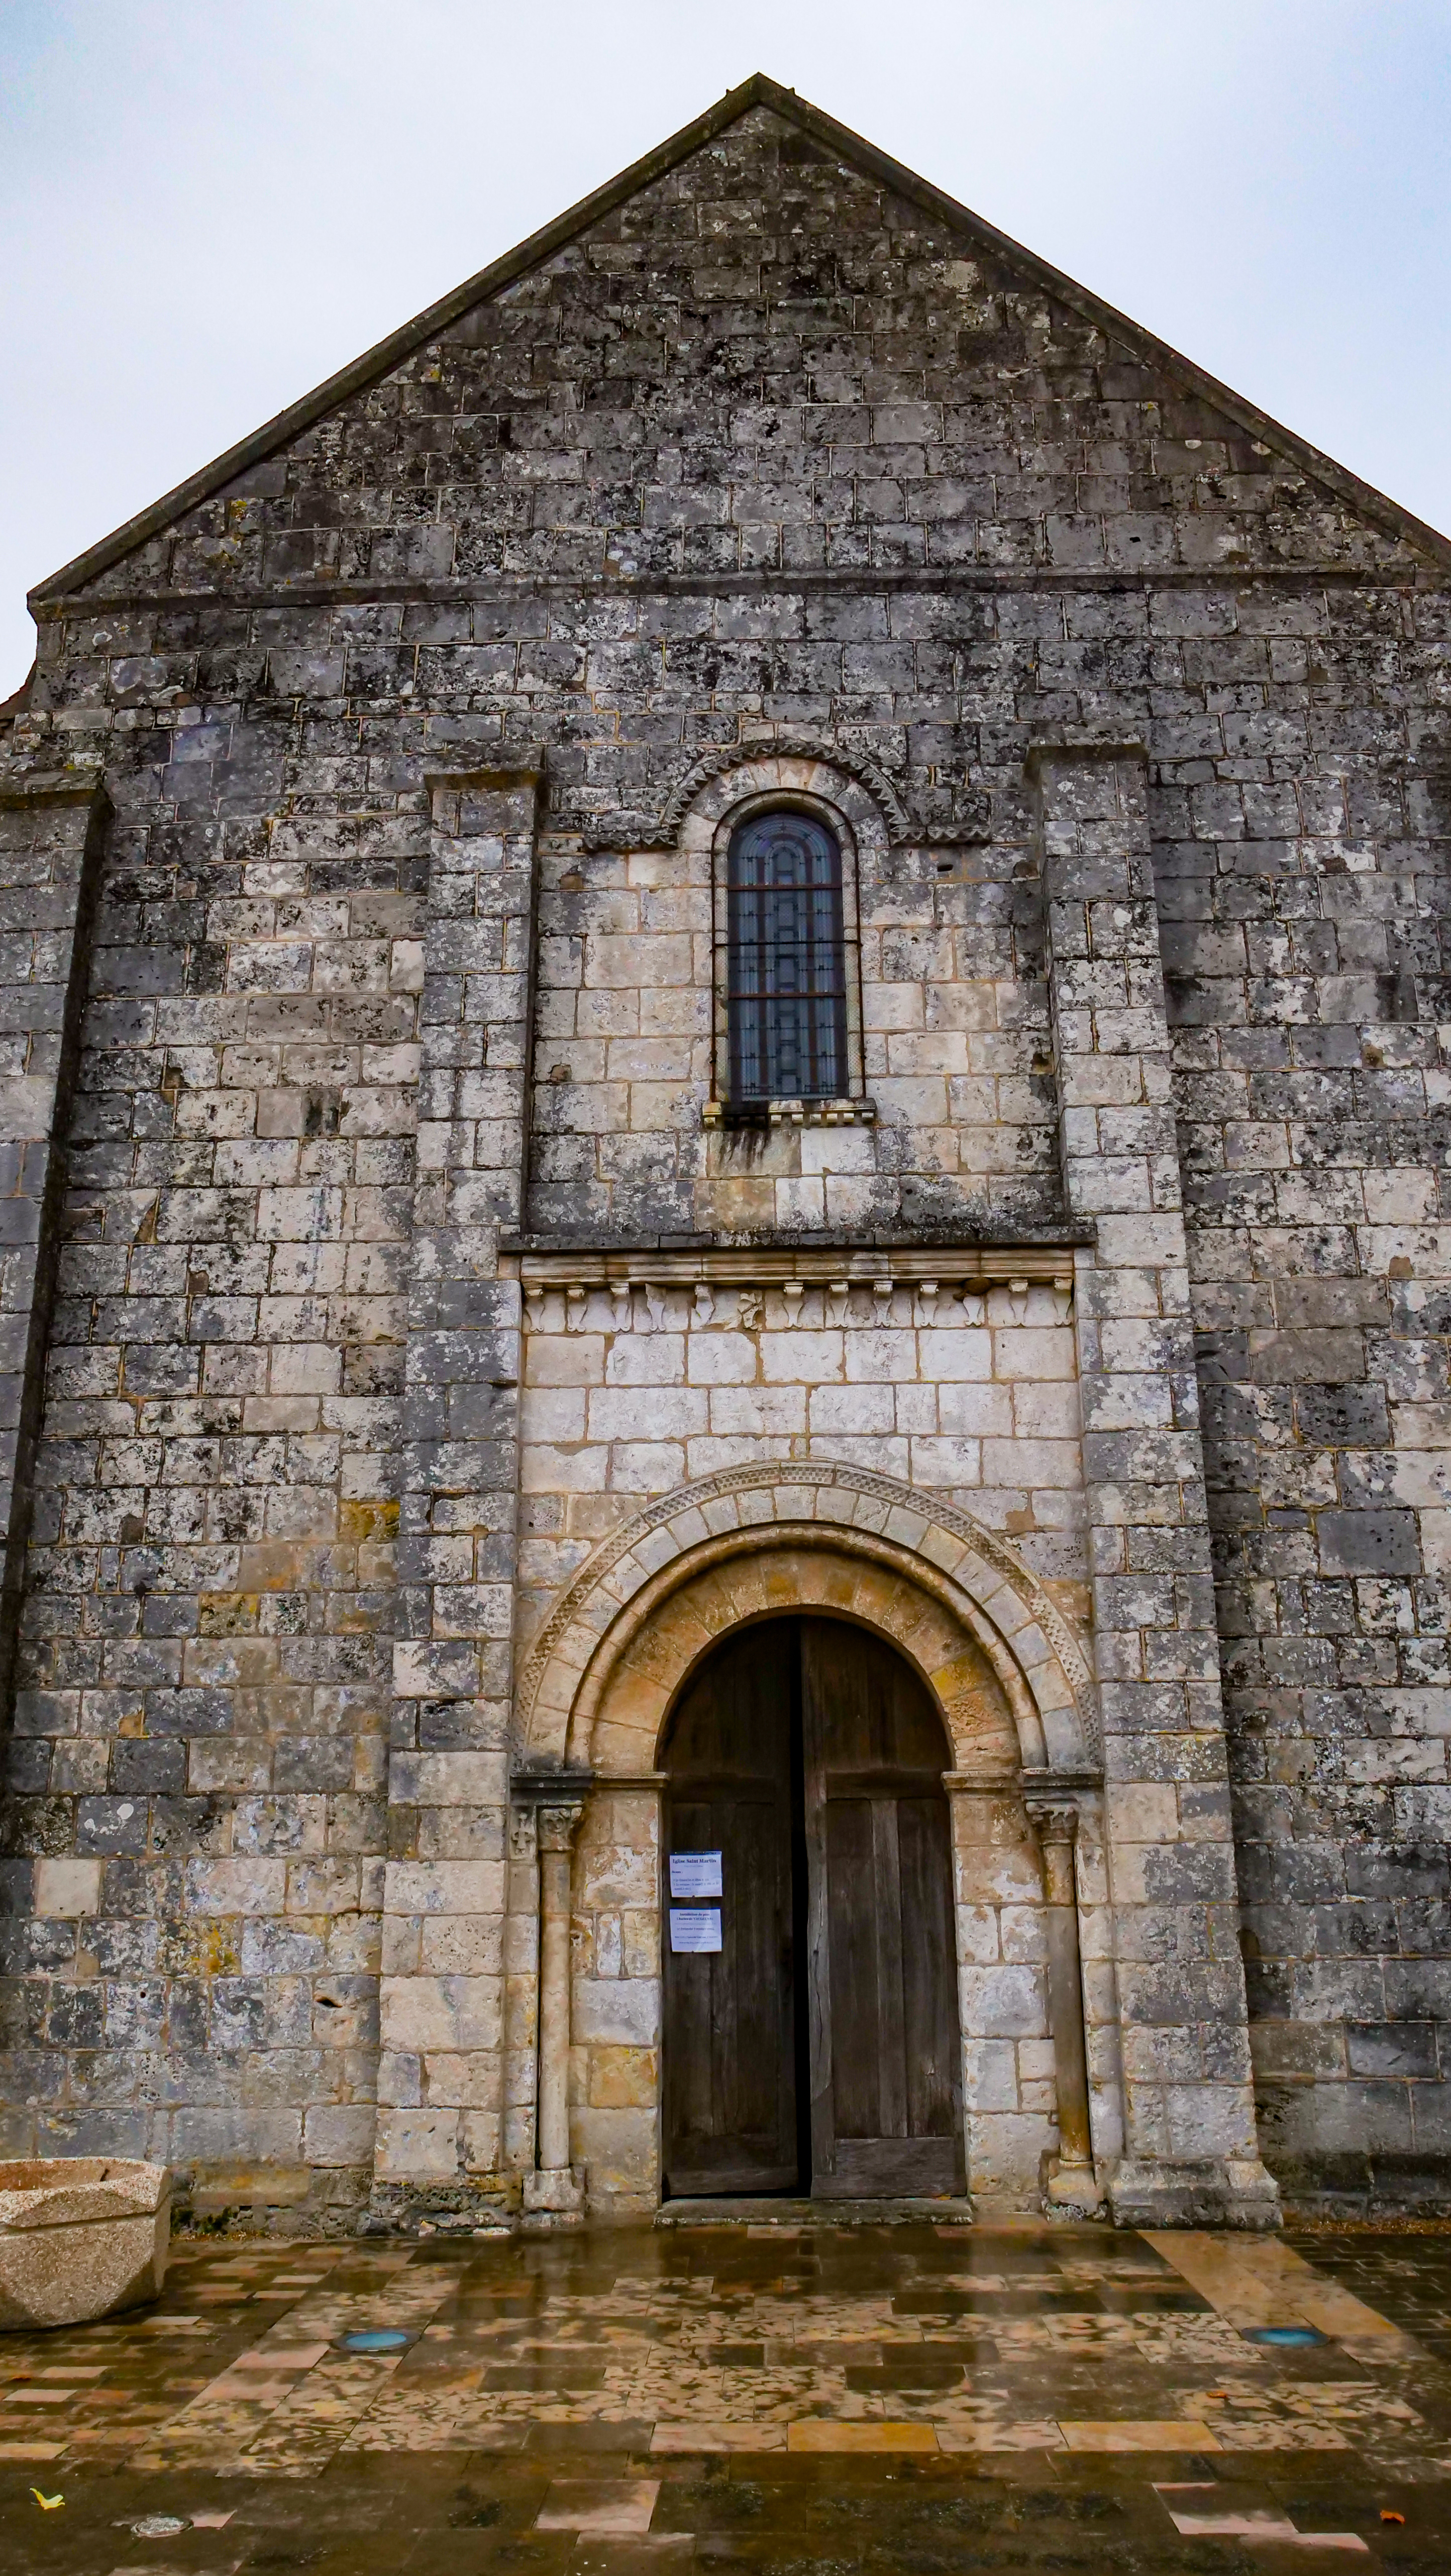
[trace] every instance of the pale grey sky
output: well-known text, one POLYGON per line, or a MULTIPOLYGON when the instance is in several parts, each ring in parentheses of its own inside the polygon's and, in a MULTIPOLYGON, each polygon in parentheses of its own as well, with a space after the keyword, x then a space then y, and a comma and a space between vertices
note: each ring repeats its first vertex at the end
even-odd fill
POLYGON ((0 0, 0 383, 0 696, 21 682, 32 656, 27 587, 683 123, 756 68, 797 89, 1118 305, 1425 518, 1451 526, 1448 125, 1451 104, 1451 0, 1219 0, 1213 11, 1170 0, 755 0, 706 9, 696 0, 531 0, 126 0, 0 0))

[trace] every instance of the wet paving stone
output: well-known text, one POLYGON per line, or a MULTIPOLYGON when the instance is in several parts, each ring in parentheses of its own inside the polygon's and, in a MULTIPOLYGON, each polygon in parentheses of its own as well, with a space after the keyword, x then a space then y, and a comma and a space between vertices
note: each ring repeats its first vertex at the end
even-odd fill
POLYGON ((0 2506, 9 2576, 642 2576, 698 2566, 725 2576, 934 2576, 935 2570, 1194 2571, 1354 2565, 1418 2571, 1451 2567, 1451 2234, 1312 2230, 1281 2240, 1126 2235, 1085 2227, 852 2226, 828 2220, 807 2228, 606 2227, 553 2238, 332 2246, 252 2240, 179 2245, 159 2307, 85 2329, 0 2338, 0 2506))

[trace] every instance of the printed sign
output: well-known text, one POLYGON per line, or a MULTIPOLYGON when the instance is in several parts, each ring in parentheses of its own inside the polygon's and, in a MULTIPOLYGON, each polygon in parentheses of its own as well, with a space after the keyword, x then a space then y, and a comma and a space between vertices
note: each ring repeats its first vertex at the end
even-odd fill
POLYGON ((722 1853, 718 1851, 671 1854, 669 1864, 670 1894, 673 1899, 694 1900, 720 1897, 722 1893, 722 1853))
POLYGON ((721 1915, 715 1908, 671 1907, 670 1912, 671 1947, 673 1953, 719 1953, 721 1949, 721 1915))

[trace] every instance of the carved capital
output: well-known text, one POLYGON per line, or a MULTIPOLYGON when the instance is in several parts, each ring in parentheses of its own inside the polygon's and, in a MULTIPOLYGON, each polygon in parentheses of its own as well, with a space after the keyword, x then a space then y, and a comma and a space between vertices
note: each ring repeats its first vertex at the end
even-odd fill
POLYGON ((537 1810, 539 1847, 542 1852, 567 1853, 572 1850, 574 1837, 583 1813, 582 1801, 553 1805, 541 1804, 537 1810))
POLYGON ((1071 1844, 1077 1839, 1081 1812, 1077 1800, 1071 1796, 1058 1797, 1030 1794, 1026 1801, 1028 1814, 1042 1843, 1071 1844))
POLYGON ((1029 1794, 1025 1804, 1041 1845, 1045 1899, 1050 1907, 1073 1908, 1077 1902, 1074 1851, 1080 1820, 1080 1809, 1072 1795, 1029 1794))

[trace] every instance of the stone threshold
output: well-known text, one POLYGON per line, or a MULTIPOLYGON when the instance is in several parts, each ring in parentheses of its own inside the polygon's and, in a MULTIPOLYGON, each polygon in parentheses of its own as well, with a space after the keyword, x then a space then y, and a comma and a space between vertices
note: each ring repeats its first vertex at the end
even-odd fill
POLYGON ((952 2224, 972 2224, 975 2215, 973 2202, 967 2197, 910 2197, 886 2199, 836 2199, 825 2197, 734 2196, 711 2199, 684 2199, 663 2203, 653 2218, 657 2227, 744 2225, 751 2227, 851 2226, 934 2222, 952 2224))

